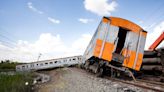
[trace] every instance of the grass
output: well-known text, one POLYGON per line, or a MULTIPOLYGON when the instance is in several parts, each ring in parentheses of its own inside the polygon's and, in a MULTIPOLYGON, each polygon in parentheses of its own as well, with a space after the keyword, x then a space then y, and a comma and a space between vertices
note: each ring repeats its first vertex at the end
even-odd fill
POLYGON ((17 64, 18 64, 20 63, 9 61, 11 60, 4 60, 6 61, 1 61, 0 66, 0 92, 30 92, 34 91, 32 89, 33 76, 33 73, 16 73, 15 70, 17 64), (25 85, 26 82, 28 82, 28 85, 25 85))
POLYGON ((29 73, 21 74, 23 73, 19 74, 21 73, 16 73, 18 74, 12 75, 0 74, 0 92, 32 92, 31 88, 32 86, 32 77, 33 75, 29 73), (30 85, 25 85, 25 82, 28 82, 29 84, 30 85))

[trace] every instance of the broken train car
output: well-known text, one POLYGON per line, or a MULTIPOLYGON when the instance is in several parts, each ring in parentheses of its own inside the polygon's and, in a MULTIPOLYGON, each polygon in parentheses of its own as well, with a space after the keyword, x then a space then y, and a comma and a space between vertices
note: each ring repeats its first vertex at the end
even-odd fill
POLYGON ((128 69, 128 70, 132 70, 139 71, 141 66, 144 52, 144 48, 146 39, 147 32, 142 29, 141 27, 134 23, 125 19, 120 18, 116 17, 103 17, 103 18, 99 25, 90 42, 83 56, 84 68, 90 70, 95 73, 97 74, 97 73, 101 75, 107 67, 110 67, 110 69, 125 71, 128 69))

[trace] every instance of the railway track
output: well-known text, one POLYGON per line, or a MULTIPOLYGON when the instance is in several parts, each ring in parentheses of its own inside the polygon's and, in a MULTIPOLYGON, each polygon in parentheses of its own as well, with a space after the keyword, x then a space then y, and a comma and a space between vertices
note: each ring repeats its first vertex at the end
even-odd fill
POLYGON ((145 82, 148 83, 158 85, 163 87, 164 89, 164 83, 152 81, 149 80, 137 79, 137 81, 145 82))
POLYGON ((104 78, 110 79, 110 80, 119 82, 132 85, 140 87, 146 89, 152 90, 156 92, 164 92, 164 83, 162 83, 151 81, 146 80, 138 79, 136 81, 122 80, 124 79, 113 78, 109 77, 111 78, 108 77, 106 77, 104 78))
MULTIPOLYGON (((151 90, 157 92, 164 92, 164 83, 160 82, 153 81, 149 80, 140 79, 136 79, 136 81, 133 80, 125 77, 126 78, 121 77, 121 79, 119 78, 113 78, 108 76, 110 75, 104 75, 103 78, 108 79, 112 81, 119 82, 126 84, 133 85, 137 87, 139 87, 145 89, 151 90)), ((93 74, 94 76, 94 74, 90 72, 90 74, 93 74)))

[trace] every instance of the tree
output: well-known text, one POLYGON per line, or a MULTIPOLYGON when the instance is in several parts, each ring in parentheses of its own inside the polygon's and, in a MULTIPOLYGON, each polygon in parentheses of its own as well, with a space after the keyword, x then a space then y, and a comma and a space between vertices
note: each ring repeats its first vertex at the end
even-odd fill
POLYGON ((1 59, 1 63, 4 63, 3 59, 2 61, 1 59))
POLYGON ((6 63, 10 63, 10 60, 5 60, 6 63))

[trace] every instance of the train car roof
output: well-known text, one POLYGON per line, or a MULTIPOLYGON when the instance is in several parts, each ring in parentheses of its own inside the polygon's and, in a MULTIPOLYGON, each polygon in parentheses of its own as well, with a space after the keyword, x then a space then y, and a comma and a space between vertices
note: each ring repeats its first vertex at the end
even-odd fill
POLYGON ((103 17, 103 22, 107 22, 110 21, 110 24, 116 26, 118 26, 129 30, 134 32, 139 33, 140 31, 144 31, 142 32, 147 33, 145 30, 138 25, 128 20, 122 18, 116 17, 112 17, 114 16, 110 17, 103 17))

